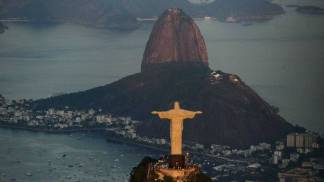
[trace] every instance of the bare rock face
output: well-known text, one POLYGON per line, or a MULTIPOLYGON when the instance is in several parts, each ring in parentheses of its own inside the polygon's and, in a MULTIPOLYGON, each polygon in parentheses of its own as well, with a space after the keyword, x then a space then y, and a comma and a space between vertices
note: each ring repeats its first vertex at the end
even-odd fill
POLYGON ((186 14, 180 9, 176 8, 170 8, 163 13, 155 24, 153 30, 147 43, 143 58, 142 65, 142 72, 149 70, 152 65, 167 63, 201 63, 208 66, 208 56, 206 47, 204 39, 200 32, 198 27, 193 20, 193 19, 186 14))

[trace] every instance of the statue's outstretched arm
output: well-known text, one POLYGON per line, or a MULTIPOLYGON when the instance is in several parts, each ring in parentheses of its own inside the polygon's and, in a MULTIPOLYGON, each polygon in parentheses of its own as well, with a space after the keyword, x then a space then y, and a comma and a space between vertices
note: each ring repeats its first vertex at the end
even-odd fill
POLYGON ((170 119, 169 112, 162 112, 154 111, 150 113, 157 115, 162 119, 170 119))
POLYGON ((187 117, 185 118, 192 119, 198 114, 202 114, 202 112, 200 111, 189 111, 185 110, 185 112, 184 112, 186 116, 187 117))

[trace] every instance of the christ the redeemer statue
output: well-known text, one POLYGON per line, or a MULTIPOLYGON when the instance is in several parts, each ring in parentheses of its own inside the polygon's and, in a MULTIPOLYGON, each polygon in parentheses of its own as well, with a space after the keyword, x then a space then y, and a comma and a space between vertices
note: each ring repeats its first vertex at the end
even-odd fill
POLYGON ((170 165, 174 167, 179 166, 183 166, 184 162, 182 152, 182 141, 183 125, 183 121, 186 119, 192 119, 194 118, 196 114, 200 114, 203 112, 199 111, 192 111, 181 109, 178 101, 174 102, 174 108, 168 111, 163 111, 159 112, 157 111, 153 111, 152 114, 156 114, 162 119, 167 119, 171 121, 170 126, 171 151, 171 160, 170 165))

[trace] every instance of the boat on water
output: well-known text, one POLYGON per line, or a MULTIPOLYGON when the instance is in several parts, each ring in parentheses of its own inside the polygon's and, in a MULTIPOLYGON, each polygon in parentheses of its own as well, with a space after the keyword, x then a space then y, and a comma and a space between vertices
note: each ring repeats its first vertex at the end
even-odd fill
POLYGON ((215 17, 205 16, 202 18, 205 20, 216 20, 216 18, 215 17))
POLYGON ((243 26, 249 26, 254 24, 251 22, 241 22, 240 24, 243 26))

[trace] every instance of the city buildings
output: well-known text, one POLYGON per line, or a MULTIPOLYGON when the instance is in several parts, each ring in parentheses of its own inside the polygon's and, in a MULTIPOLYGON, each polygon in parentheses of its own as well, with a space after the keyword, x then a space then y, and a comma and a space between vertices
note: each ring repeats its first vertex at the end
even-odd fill
MULTIPOLYGON (((225 180, 234 180, 243 177, 247 179, 258 181, 263 180, 262 176, 271 174, 273 181, 282 180, 280 181, 303 180, 306 178, 317 179, 324 179, 324 171, 323 152, 314 157, 314 153, 318 152, 321 146, 320 140, 316 134, 310 133, 291 133, 284 138, 273 145, 265 143, 253 145, 245 149, 237 149, 222 145, 213 144, 209 146, 203 145, 196 142, 184 142, 184 149, 194 155, 195 161, 206 158, 198 163, 206 170, 210 171, 214 179, 225 180)), ((169 140, 165 138, 153 138, 137 135, 136 126, 141 123, 129 117, 117 117, 99 110, 74 110, 68 107, 61 109, 50 109, 42 111, 30 109, 31 100, 26 100, 10 101, 0 96, 0 126, 34 130, 39 131, 57 131, 64 132, 97 129, 115 134, 120 140, 138 144, 141 146, 152 146, 158 149, 165 149, 169 148, 170 144, 169 140)))
POLYGON ((313 176, 315 175, 313 171, 311 169, 301 168, 295 168, 285 172, 281 172, 278 174, 279 180, 281 182, 317 182, 316 178, 313 176))
POLYGON ((314 135, 309 133, 290 133, 292 134, 288 134, 286 138, 286 144, 288 148, 295 148, 301 153, 307 153, 311 151, 315 148, 319 148, 319 145, 316 140, 317 136, 314 135))

